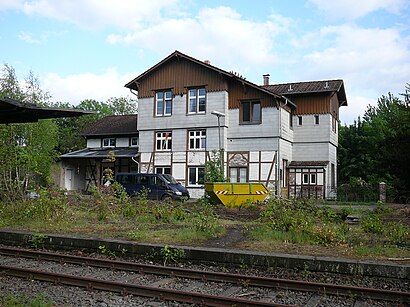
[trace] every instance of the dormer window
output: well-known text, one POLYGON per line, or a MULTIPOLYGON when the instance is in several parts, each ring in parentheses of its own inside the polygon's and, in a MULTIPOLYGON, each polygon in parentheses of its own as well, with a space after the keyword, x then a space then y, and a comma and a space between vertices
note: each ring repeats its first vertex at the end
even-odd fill
POLYGON ((116 139, 114 138, 104 138, 102 141, 102 146, 103 148, 110 147, 115 147, 116 145, 116 139))

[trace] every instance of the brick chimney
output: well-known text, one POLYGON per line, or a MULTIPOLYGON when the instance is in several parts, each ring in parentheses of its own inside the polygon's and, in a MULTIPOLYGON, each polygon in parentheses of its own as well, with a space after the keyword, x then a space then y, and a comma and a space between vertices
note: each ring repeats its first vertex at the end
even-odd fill
POLYGON ((268 74, 264 74, 263 77, 263 85, 265 86, 269 85, 269 79, 270 75, 268 74))

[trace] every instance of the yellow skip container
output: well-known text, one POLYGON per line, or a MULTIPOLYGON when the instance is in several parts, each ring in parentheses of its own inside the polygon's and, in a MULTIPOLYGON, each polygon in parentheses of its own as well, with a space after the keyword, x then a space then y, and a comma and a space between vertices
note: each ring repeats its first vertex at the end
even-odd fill
POLYGON ((247 205, 251 203, 260 202, 264 201, 267 196, 269 195, 269 191, 263 183, 254 183, 251 182, 247 183, 205 183, 205 191, 214 201, 222 204, 227 207, 237 207, 247 205))

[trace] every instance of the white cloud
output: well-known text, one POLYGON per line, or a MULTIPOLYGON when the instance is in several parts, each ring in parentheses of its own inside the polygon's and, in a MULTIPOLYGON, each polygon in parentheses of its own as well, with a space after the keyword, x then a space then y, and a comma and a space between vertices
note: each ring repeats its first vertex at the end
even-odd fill
POLYGON ((1 1, 0 2, 0 10, 18 9, 22 8, 23 0, 3 0, 1 1))
POLYGON ((112 26, 125 29, 133 29, 138 28, 140 23, 147 22, 154 22, 160 19, 162 11, 173 11, 177 5, 179 0, 142 0, 138 1, 132 0, 61 0, 57 1, 53 0, 33 0, 24 2, 22 9, 27 15, 38 15, 71 23, 81 27, 94 29, 108 26, 112 26))
POLYGON ((325 27, 315 33, 308 35, 312 40, 312 46, 316 49, 305 54, 299 66, 294 68, 294 74, 306 78, 342 78, 348 81, 355 88, 361 88, 365 91, 376 91, 378 95, 403 88, 410 69, 410 52, 409 39, 402 36, 398 29, 365 29, 350 25, 325 27))
POLYGON ((257 22, 243 19, 239 13, 228 7, 219 7, 215 8, 206 8, 201 10, 195 18, 166 19, 157 24, 126 35, 112 34, 106 40, 113 44, 117 43, 134 44, 164 54, 168 54, 176 49, 200 59, 209 59, 215 65, 229 69, 229 67, 241 68, 246 70, 245 65, 264 65, 271 64, 277 61, 274 51, 274 38, 285 31, 290 22, 288 19, 275 15, 264 21, 257 22), (280 18, 282 23, 276 22, 280 18))
POLYGON ((408 5, 407 0, 339 0, 335 1, 323 0, 309 0, 309 2, 317 7, 321 11, 331 19, 335 18, 342 19, 353 20, 357 18, 362 17, 368 14, 378 10, 384 10, 388 11, 392 13, 399 13, 401 8, 408 5))
POLYGON ((87 73, 62 77, 55 73, 48 73, 42 78, 43 88, 51 94, 53 102, 68 102, 75 105, 86 99, 94 99, 100 101, 105 101, 109 98, 114 97, 122 97, 131 95, 128 89, 122 86, 139 74, 135 72, 124 75, 119 75, 116 69, 111 68, 106 70, 103 74, 99 75, 91 73, 87 73))
POLYGON ((342 125, 347 124, 347 125, 351 124, 356 120, 357 120, 359 116, 362 118, 366 110, 368 105, 375 105, 378 99, 361 96, 350 95, 347 93, 348 106, 342 106, 340 109, 340 118, 342 125))

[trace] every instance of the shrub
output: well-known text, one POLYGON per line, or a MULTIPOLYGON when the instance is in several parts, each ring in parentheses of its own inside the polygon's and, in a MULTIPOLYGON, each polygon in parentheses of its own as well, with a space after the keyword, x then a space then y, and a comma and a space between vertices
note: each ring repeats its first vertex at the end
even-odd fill
POLYGON ((282 231, 289 231, 293 230, 298 231, 309 230, 312 226, 318 214, 318 209, 310 204, 306 202, 298 200, 273 199, 269 199, 266 208, 261 213, 261 221, 267 223, 272 229, 282 231))
POLYGON ((372 213, 364 217, 360 222, 361 227, 363 231, 367 233, 382 234, 383 232, 383 225, 381 219, 376 215, 372 213))
POLYGON ((384 232, 386 236, 390 243, 397 245, 408 244, 409 242, 410 232, 410 228, 407 226, 400 223, 390 223, 385 226, 385 228, 384 232))
POLYGON ((319 226, 314 227, 313 236, 316 243, 327 246, 336 246, 345 243, 345 239, 343 234, 338 228, 325 224, 323 224, 319 226))

